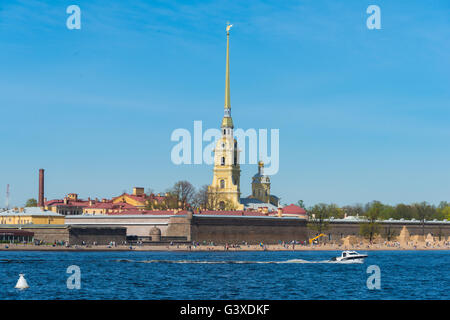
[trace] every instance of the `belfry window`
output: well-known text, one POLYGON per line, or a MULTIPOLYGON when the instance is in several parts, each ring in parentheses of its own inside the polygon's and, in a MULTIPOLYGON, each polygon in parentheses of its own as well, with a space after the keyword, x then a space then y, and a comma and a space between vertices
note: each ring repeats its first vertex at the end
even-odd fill
POLYGON ((224 129, 223 132, 224 136, 226 133, 226 129, 224 129))
POLYGON ((221 160, 221 165, 225 165, 225 157, 222 157, 221 160))
POLYGON ((225 181, 224 180, 220 180, 220 188, 223 189, 225 188, 225 181))

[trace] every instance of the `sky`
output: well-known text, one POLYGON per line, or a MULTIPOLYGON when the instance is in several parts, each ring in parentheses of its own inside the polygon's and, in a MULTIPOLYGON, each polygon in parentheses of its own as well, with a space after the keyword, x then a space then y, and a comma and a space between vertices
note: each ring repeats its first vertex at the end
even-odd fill
MULTIPOLYGON (((446 0, 374 1, 348 0, 194 1, 108 1, 104 0, 38 1, 0 1, 0 207, 4 206, 7 183, 10 187, 10 205, 23 206, 28 198, 38 198, 38 168, 45 168, 45 192, 48 199, 62 198, 69 193, 78 193, 81 198, 111 198, 137 186, 163 193, 178 180, 187 180, 197 187, 212 183, 212 165, 175 165, 171 160, 171 150, 177 144, 169 139, 173 131, 181 127, 193 132, 194 121, 201 120, 204 128, 219 128, 223 116, 226 46, 226 22, 233 23, 230 38, 231 104, 235 128, 279 129, 279 172, 271 177, 271 192, 280 197, 283 204, 294 203, 301 199, 309 206, 322 202, 340 205, 362 203, 377 200, 391 204, 425 201, 435 204, 450 199, 450 2, 446 0), (68 30, 66 7, 75 4, 81 8, 81 29, 68 30), (379 5, 382 29, 368 29, 366 8, 373 4, 379 5)), ((256 165, 241 165, 241 189, 243 197, 251 194, 251 178, 257 171, 256 165)))

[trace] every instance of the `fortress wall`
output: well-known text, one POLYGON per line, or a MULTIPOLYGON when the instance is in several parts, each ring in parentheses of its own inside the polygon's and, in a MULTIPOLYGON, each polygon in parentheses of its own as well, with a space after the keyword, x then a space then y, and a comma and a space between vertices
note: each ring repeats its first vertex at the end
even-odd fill
POLYGON ((87 244, 93 244, 94 242, 98 245, 107 245, 112 241, 116 243, 117 245, 125 243, 126 239, 126 233, 127 231, 125 227, 91 227, 71 226, 69 229, 69 243, 72 245, 81 245, 83 241, 87 244))
POLYGON ((42 241, 45 243, 52 243, 62 241, 69 241, 69 232, 67 226, 60 227, 23 227, 22 230, 34 232, 34 239, 42 241))
POLYGON ((172 217, 169 219, 169 223, 165 233, 166 234, 162 233, 163 236, 170 237, 186 237, 186 241, 190 241, 195 240, 191 238, 191 227, 192 217, 186 216, 175 216, 177 217, 172 217))
POLYGON ((257 244, 261 242, 268 244, 275 244, 281 241, 289 242, 293 240, 303 241, 307 239, 306 221, 300 219, 284 218, 226 217, 204 217, 194 216, 191 221, 191 240, 201 242, 205 241, 209 242, 212 241, 217 244, 231 243, 242 243, 244 240, 250 244, 257 244))
MULTIPOLYGON (((343 238, 350 235, 353 236, 360 236, 360 224, 353 222, 330 222, 328 230, 322 232, 327 236, 321 237, 321 242, 334 242, 339 241, 343 238)), ((411 236, 418 235, 422 236, 422 225, 420 222, 414 223, 388 222, 379 223, 379 233, 383 239, 387 239, 389 234, 391 234, 391 241, 395 240, 405 225, 411 236)), ((439 240, 439 235, 441 235, 441 239, 447 239, 450 235, 450 224, 427 223, 424 228, 426 238, 428 233, 430 233, 439 240)), ((316 233, 315 231, 308 229, 309 238, 315 237, 316 233)))
POLYGON ((128 215, 99 215, 93 216, 81 215, 73 216, 67 216, 65 221, 66 225, 79 226, 115 227, 125 227, 128 236, 149 236, 150 229, 155 226, 159 228, 164 236, 167 232, 169 216, 145 215, 140 216, 128 215))

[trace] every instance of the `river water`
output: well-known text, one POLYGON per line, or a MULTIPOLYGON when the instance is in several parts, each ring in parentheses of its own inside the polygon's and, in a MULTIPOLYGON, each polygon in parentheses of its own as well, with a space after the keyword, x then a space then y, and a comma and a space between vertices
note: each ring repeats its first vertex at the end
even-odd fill
POLYGON ((329 258, 340 255, 339 251, 225 252, 33 252, 2 251, 0 255, 0 299, 195 299, 351 299, 450 299, 450 251, 367 251, 369 256, 364 263, 329 263, 329 258), (369 290, 366 282, 373 273, 366 273, 370 265, 378 266, 380 271, 380 289, 369 290), (69 279, 69 287, 73 287, 75 274, 67 273, 67 268, 73 265, 80 267, 80 289, 69 289, 67 284, 69 279), (25 290, 14 289, 20 273, 24 274, 30 287, 25 290))

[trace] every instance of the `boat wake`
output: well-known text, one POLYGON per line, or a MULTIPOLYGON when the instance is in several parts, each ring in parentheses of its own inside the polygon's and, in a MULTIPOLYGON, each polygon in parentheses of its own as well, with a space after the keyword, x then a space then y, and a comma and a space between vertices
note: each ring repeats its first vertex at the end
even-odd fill
POLYGON ((21 263, 38 262, 43 262, 46 260, 38 259, 29 259, 25 260, 15 259, 0 259, 0 263, 21 263))
POLYGON ((230 260, 216 261, 194 260, 148 260, 138 261, 126 259, 119 259, 115 262, 143 263, 148 263, 171 264, 310 264, 319 263, 323 264, 327 263, 332 264, 357 264, 363 262, 357 261, 332 261, 328 260, 316 261, 311 261, 300 259, 293 259, 282 261, 248 261, 230 260))

